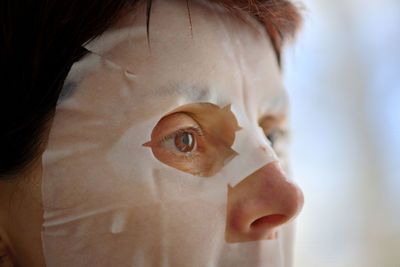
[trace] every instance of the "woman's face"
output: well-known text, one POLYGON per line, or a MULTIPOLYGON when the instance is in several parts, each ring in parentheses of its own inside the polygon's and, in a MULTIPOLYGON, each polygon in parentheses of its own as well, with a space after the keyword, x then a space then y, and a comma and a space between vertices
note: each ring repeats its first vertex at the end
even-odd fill
POLYGON ((14 253, 23 266, 56 266, 277 266, 290 262, 291 228, 282 226, 297 215, 303 204, 302 192, 284 175, 284 141, 287 101, 274 51, 264 29, 251 19, 245 23, 219 8, 197 1, 190 2, 190 20, 186 1, 155 1, 150 18, 150 43, 146 38, 146 20, 144 7, 122 19, 99 39, 88 45, 91 54, 73 67, 66 84, 71 88, 60 101, 51 129, 47 148, 35 177, 19 183, 13 195, 9 222, 3 222, 14 253))

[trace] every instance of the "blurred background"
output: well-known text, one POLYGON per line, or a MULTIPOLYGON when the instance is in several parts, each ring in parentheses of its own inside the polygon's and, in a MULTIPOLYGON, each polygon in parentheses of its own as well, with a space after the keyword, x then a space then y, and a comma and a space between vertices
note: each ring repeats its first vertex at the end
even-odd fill
POLYGON ((291 100, 291 118, 292 134, 291 145, 292 173, 305 193, 305 206, 298 219, 295 261, 295 267, 359 267, 400 267, 400 0, 304 0, 305 24, 295 44, 288 47, 284 60, 285 80, 291 100))

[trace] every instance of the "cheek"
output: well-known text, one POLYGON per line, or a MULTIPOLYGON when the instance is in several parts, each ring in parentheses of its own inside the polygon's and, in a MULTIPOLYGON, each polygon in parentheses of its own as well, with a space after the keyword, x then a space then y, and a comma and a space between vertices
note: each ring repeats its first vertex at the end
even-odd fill
MULTIPOLYGON (((164 169, 154 172, 153 182, 153 187, 158 189, 152 192, 152 199, 148 198, 148 202, 155 203, 155 212, 143 209, 142 212, 152 216, 147 217, 153 224, 160 223, 164 230, 163 234, 165 239, 170 243, 169 247, 171 255, 177 254, 176 248, 184 250, 186 255, 198 256, 200 261, 202 252, 209 254, 209 248, 210 244, 218 244, 223 241, 223 234, 225 230, 225 219, 227 188, 223 181, 220 182, 204 179, 171 169, 164 169), (201 242, 193 242, 193 240, 204 240, 201 242)), ((135 216, 140 217, 144 215, 135 214, 135 216)), ((151 232, 147 235, 153 235, 151 232)))
POLYGON ((41 184, 42 179, 41 166, 37 166, 36 169, 30 177, 19 177, 14 189, 10 196, 8 233, 15 258, 18 259, 18 264, 22 266, 44 266, 44 261, 42 251, 41 232, 42 230, 43 216, 41 184))

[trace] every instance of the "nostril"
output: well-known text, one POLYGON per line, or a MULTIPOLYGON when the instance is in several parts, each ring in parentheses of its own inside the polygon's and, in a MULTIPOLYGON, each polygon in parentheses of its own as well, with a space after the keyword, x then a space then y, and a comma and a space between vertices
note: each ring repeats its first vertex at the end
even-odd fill
POLYGON ((254 228, 267 227, 267 226, 271 227, 276 226, 282 224, 287 221, 288 217, 284 215, 280 214, 274 214, 272 215, 264 216, 257 219, 251 223, 250 228, 254 228))

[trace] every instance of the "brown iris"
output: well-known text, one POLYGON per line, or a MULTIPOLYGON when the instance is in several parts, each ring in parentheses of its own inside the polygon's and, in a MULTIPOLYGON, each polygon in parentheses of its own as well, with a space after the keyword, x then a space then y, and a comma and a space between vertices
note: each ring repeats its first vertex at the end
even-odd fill
POLYGON ((175 137, 174 143, 176 147, 180 152, 184 152, 184 153, 193 151, 193 150, 195 146, 195 140, 193 134, 192 134, 188 132, 182 132, 184 133, 177 134, 175 137))

